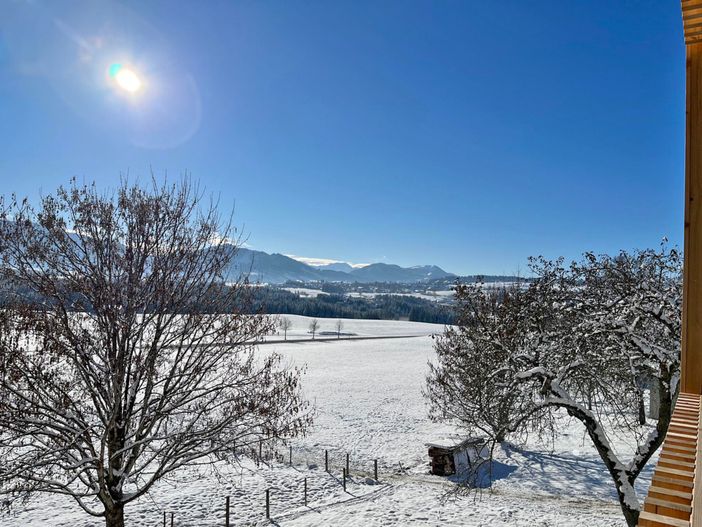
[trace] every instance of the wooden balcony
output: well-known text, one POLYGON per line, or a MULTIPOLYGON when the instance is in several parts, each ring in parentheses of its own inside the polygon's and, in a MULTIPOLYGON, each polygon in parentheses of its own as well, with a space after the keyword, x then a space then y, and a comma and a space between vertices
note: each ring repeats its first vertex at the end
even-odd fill
POLYGON ((662 447, 659 460, 656 466, 649 491, 639 518, 639 527, 702 527, 702 443, 699 432, 700 428, 700 396, 682 393, 678 398, 669 429, 662 447))
POLYGON ((702 440, 700 415, 702 391, 702 0, 681 0, 682 27, 686 51, 686 122, 684 256, 681 360, 681 393, 677 401, 673 415, 638 523, 642 527, 702 527, 702 440))

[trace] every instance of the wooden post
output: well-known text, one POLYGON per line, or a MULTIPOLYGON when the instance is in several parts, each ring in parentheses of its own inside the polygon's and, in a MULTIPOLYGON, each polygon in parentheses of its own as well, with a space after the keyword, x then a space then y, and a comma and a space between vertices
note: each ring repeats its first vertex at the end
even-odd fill
POLYGON ((289 446, 289 463, 292 467, 292 446, 289 446))
POLYGON ((346 474, 349 475, 350 473, 349 467, 350 469, 349 460, 349 455, 347 452, 346 457, 346 474))
POLYGON ((163 527, 167 527, 167 514, 165 510, 163 513, 163 527))
POLYGON ((174 512, 171 512, 170 520, 170 527, 174 527, 174 512))
POLYGON ((266 519, 270 519, 270 489, 266 489, 266 519))
POLYGON ((228 496, 226 497, 225 514, 225 527, 230 527, 230 497, 228 496))
POLYGON ((378 480, 378 461, 376 458, 374 461, 374 478, 377 483, 378 480))
POLYGON ((693 394, 702 394, 702 39, 702 33, 693 12, 683 7, 686 49, 686 140, 685 163, 685 208, 684 241, 682 339, 681 391, 693 394))
POLYGON ((307 498, 308 490, 307 482, 307 478, 304 478, 304 504, 306 507, 308 502, 307 498))
POLYGON ((259 453, 258 455, 260 461, 262 458, 262 444, 263 440, 261 439, 259 439, 259 453))
POLYGON ((328 472, 329 472, 328 455, 328 450, 325 450, 325 471, 328 472))
POLYGON ((347 475, 346 468, 343 468, 343 478, 342 476, 343 482, 343 489, 345 493, 346 491, 346 479, 347 475))

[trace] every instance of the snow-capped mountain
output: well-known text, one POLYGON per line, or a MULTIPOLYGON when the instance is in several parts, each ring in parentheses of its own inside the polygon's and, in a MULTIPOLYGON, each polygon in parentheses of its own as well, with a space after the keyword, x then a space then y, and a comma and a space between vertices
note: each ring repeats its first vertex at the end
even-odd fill
POLYGON ((345 262, 335 262, 331 263, 314 266, 318 269, 323 270, 327 270, 338 271, 348 273, 352 272, 355 269, 349 263, 345 262))
POLYGON ((416 282, 453 276, 453 275, 434 265, 416 266, 405 268, 393 264, 375 263, 364 267, 353 269, 350 274, 359 282, 416 282))
POLYGON ((235 280, 242 276, 248 276, 251 282, 272 283, 282 283, 288 281, 368 282, 416 282, 455 276, 434 265, 419 266, 404 268, 397 265, 378 263, 355 267, 345 262, 334 262, 317 265, 311 265, 285 255, 276 253, 272 254, 245 248, 238 248, 229 270, 228 279, 235 280))

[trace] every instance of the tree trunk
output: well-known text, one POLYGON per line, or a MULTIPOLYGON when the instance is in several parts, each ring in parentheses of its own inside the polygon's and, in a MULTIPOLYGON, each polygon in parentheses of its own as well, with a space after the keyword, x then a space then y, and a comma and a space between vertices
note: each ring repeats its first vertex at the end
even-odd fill
POLYGON ((638 504, 638 500, 634 491, 634 485, 635 477, 624 478, 625 474, 620 471, 621 466, 617 466, 609 445, 601 441, 601 431, 597 430, 600 427, 596 424, 583 421, 594 445, 614 481, 621 509, 627 523, 628 527, 637 527, 640 510, 638 504), (637 503, 632 507, 632 497, 637 503))
POLYGON ((603 430, 592 414, 574 406, 569 406, 565 408, 568 414, 580 420, 585 427, 592 442, 614 481, 621 509, 627 523, 628 527, 636 527, 640 511, 637 497, 634 488, 634 483, 639 472, 640 468, 633 473, 625 473, 622 465, 606 441, 603 430))
POLYGON ((639 510, 631 509, 622 504, 621 507, 628 527, 635 527, 638 525, 638 521, 640 512, 639 510))
POLYGON ((661 398, 660 379, 655 379, 651 384, 649 402, 649 417, 652 419, 659 419, 660 413, 661 398))
POLYGON ((639 423, 642 426, 646 424, 646 415, 644 397, 643 391, 639 389, 637 392, 638 403, 639 423))
POLYGON ((124 516, 124 506, 120 504, 117 504, 108 509, 106 507, 105 516, 106 521, 105 523, 106 527, 125 527, 124 516))

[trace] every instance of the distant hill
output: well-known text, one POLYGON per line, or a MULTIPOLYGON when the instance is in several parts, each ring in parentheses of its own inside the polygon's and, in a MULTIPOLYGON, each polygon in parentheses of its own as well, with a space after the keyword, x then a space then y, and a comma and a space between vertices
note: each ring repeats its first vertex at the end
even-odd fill
POLYGON ((455 276, 434 265, 416 266, 408 268, 404 268, 397 265, 381 263, 376 263, 361 268, 353 269, 350 274, 359 282, 418 282, 455 276))
POLYGON ((349 273, 353 271, 354 267, 349 264, 345 262, 336 262, 332 263, 313 266, 316 268, 322 270, 330 270, 344 272, 349 273))
POLYGON ((345 263, 336 263, 319 266, 312 266, 278 253, 270 254, 260 251, 243 248, 238 248, 227 275, 228 279, 234 281, 240 277, 247 276, 251 282, 278 284, 290 281, 313 281, 362 283, 375 282, 406 283, 426 281, 456 276, 434 265, 418 266, 406 268, 396 265, 381 263, 375 263, 359 268, 355 268, 345 263))

